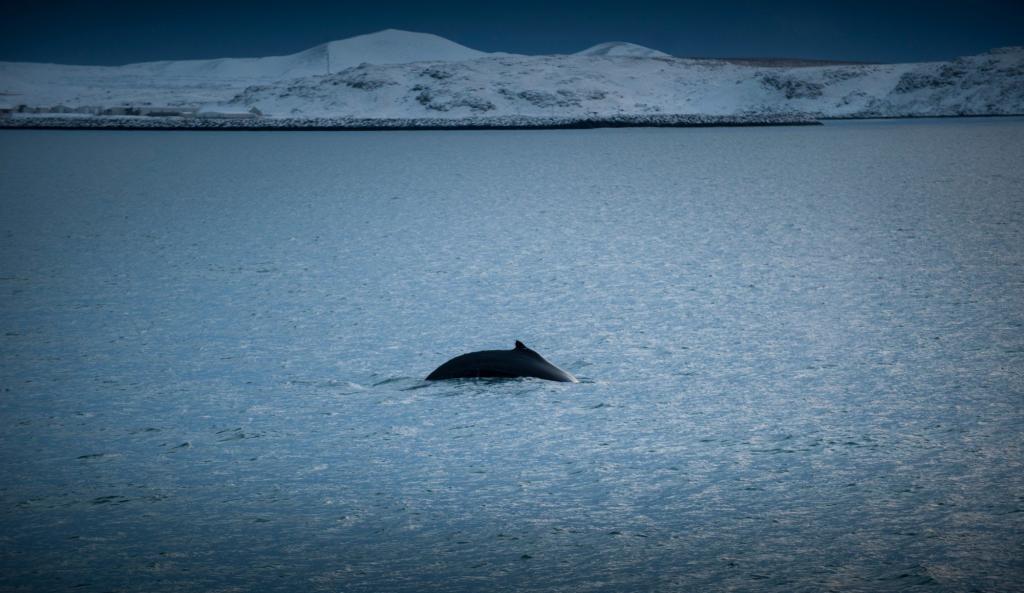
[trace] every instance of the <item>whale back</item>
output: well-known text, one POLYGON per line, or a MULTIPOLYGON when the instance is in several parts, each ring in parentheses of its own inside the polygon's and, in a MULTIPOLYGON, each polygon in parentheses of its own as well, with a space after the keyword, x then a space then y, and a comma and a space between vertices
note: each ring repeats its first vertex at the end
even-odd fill
POLYGON ((579 382, 574 376, 550 363, 539 354, 516 340, 516 347, 510 350, 490 350, 467 353, 451 359, 440 366, 427 376, 426 380, 437 380, 461 378, 503 378, 534 377, 553 381, 568 382, 579 382))

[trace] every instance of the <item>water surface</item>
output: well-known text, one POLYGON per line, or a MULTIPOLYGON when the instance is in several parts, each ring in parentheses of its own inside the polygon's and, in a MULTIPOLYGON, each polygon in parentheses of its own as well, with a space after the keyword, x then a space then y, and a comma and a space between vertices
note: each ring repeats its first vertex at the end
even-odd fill
POLYGON ((0 132, 0 588, 4 590, 159 591, 309 590, 314 591, 1013 591, 1024 573, 1024 176, 1024 120, 1014 119, 835 123, 820 127, 489 132, 288 133, 0 132), (510 348, 517 338, 582 379, 578 386, 536 380, 426 383, 421 378, 450 356, 477 349, 510 348))

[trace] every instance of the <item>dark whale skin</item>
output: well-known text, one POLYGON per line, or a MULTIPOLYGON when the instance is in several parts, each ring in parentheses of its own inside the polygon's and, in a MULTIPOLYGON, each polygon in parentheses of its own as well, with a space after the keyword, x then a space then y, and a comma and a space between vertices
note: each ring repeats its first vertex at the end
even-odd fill
POLYGON ((576 377, 552 364, 517 340, 516 347, 510 350, 495 350, 481 351, 464 354, 451 359, 440 366, 427 376, 425 380, 439 380, 465 378, 504 378, 533 377, 553 381, 578 383, 576 377))

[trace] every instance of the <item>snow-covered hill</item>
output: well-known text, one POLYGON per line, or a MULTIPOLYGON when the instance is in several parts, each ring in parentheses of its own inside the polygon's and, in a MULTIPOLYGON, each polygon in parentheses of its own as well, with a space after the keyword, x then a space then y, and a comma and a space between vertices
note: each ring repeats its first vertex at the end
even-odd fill
POLYGON ((260 58, 230 58, 210 60, 166 61, 128 65, 123 68, 157 77, 263 78, 277 80, 325 74, 329 71, 336 72, 362 63, 381 64, 394 64, 421 61, 461 61, 488 55, 435 35, 389 29, 380 32, 322 44, 292 55, 260 58))
POLYGON ((1024 113, 1024 52, 1019 47, 940 63, 782 68, 747 67, 716 60, 694 60, 593 55, 493 57, 457 62, 358 66, 336 74, 248 88, 231 101, 237 105, 258 107, 263 113, 284 116, 325 116, 343 114, 359 117, 459 117, 489 115, 568 116, 652 114, 690 114, 727 115, 800 113, 823 117, 857 117, 1024 113))
POLYGON ((249 85, 275 82, 336 72, 361 64, 391 64, 421 61, 462 61, 489 55, 435 35, 391 29, 327 43, 287 56, 148 62, 109 67, 0 62, 0 104, 43 106, 63 105, 67 106, 164 105, 193 105, 226 100, 249 85))
POLYGON ((606 42, 591 47, 574 54, 580 56, 634 57, 639 58, 671 58, 672 56, 658 50, 627 42, 606 42))
POLYGON ((306 51, 283 57, 145 63, 116 67, 92 67, 0 62, 0 103, 45 108, 60 106, 90 111, 117 105, 203 107, 239 113, 255 108, 267 118, 448 118, 525 116, 534 117, 604 117, 687 114, 732 116, 793 114, 834 117, 1024 114, 1024 47, 1006 48, 945 62, 907 64, 782 67, 738 63, 734 61, 680 59, 649 48, 621 42, 601 44, 572 55, 522 56, 479 52, 433 35, 390 30, 318 46, 306 51))

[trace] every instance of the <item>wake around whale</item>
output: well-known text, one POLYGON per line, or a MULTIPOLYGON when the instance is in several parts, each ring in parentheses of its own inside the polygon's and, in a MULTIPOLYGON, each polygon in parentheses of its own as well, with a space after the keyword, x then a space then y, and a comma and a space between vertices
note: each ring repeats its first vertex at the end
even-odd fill
POLYGON ((554 381, 579 383, 577 379, 570 373, 550 363, 539 354, 528 348, 521 342, 517 340, 512 350, 490 350, 467 353, 448 360, 425 378, 429 380, 437 380, 461 378, 503 378, 534 377, 554 381))

